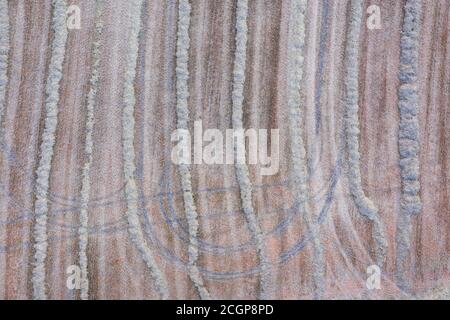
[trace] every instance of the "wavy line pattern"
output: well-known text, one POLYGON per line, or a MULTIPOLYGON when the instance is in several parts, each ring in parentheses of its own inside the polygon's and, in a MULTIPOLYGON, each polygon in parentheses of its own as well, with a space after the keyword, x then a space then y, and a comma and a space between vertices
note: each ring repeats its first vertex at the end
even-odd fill
POLYGON ((129 227, 129 233, 132 241, 139 251, 147 265, 156 284, 156 288, 162 299, 169 299, 169 290, 168 285, 163 273, 160 271, 152 252, 145 240, 141 227, 138 214, 138 202, 139 198, 135 178, 135 173, 136 169, 135 162, 134 136, 135 128, 135 121, 134 114, 136 101, 134 83, 135 78, 138 52, 138 41, 141 25, 141 10, 143 6, 143 0, 135 0, 130 3, 131 11, 129 16, 131 24, 128 47, 129 49, 126 60, 126 70, 124 82, 123 107, 122 119, 123 133, 122 141, 123 143, 123 152, 125 187, 125 194, 127 205, 126 215, 129 227))
POLYGON ((39 163, 36 173, 37 177, 36 182, 38 186, 35 190, 36 194, 35 209, 34 242, 35 256, 34 267, 32 271, 33 297, 40 300, 47 298, 46 292, 45 275, 45 265, 48 243, 47 238, 48 200, 49 180, 55 141, 55 133, 57 125, 59 94, 60 81, 63 75, 62 71, 65 54, 66 43, 68 32, 66 26, 66 14, 67 6, 65 0, 53 0, 53 13, 52 26, 54 33, 54 39, 52 45, 52 51, 48 77, 46 87, 46 94, 45 109, 46 115, 40 150, 39 163))
POLYGON ((415 0, 407 0, 404 9, 404 16, 402 32, 400 43, 400 59, 399 74, 400 86, 398 91, 400 116, 398 141, 399 147, 401 180, 402 186, 399 220, 397 226, 397 277, 399 285, 403 290, 409 290, 407 267, 411 244, 411 217, 421 212, 420 185, 420 161, 419 157, 420 143, 419 121, 418 117, 419 109, 417 81, 417 76, 419 49, 419 36, 421 25, 421 1, 415 0))
POLYGON ((373 203, 365 194, 362 185, 362 181, 360 169, 359 136, 360 132, 358 115, 359 107, 358 101, 359 97, 358 92, 359 64, 359 43, 361 23, 363 14, 363 4, 361 0, 351 0, 349 28, 348 26, 345 60, 345 123, 346 143, 348 152, 349 174, 348 172, 350 191, 360 214, 372 222, 372 236, 376 246, 375 251, 376 261, 379 266, 383 265, 386 259, 387 243, 384 227, 376 207, 373 203))

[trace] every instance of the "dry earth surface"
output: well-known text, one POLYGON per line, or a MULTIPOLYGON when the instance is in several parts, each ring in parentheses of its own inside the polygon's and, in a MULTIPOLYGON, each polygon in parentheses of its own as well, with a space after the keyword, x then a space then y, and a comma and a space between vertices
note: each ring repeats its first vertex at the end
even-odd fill
POLYGON ((1 55, 7 50, 5 75, 0 82, 3 93, 0 170, 0 299, 46 298, 55 299, 157 299, 168 296, 173 299, 197 299, 208 296, 217 299, 310 299, 450 298, 450 128, 449 87, 450 81, 449 0, 308 1, 304 11, 295 9, 296 1, 248 0, 247 31, 235 27, 242 17, 242 1, 172 0, 125 1, 1 0, 1 11, 10 19, 1 22, 1 55), (171 160, 171 134, 178 124, 177 106, 182 104, 182 61, 183 38, 190 42, 187 52, 188 127, 192 133, 194 120, 203 120, 203 128, 216 128, 224 132, 233 126, 235 76, 237 31, 247 35, 243 89, 242 116, 244 128, 280 129, 280 163, 277 175, 261 176, 259 165, 248 165, 249 179, 252 186, 251 211, 260 230, 253 230, 242 194, 245 189, 234 165, 191 165, 190 172, 196 217, 189 218, 181 171, 171 160), (399 103, 401 39, 407 5, 416 2, 421 4, 417 50, 418 131, 421 211, 405 225, 402 219, 402 178, 399 148, 399 103), (367 267, 378 264, 372 222, 362 216, 353 196, 345 127, 346 93, 346 46, 351 39, 352 2, 361 3, 363 16, 355 45, 360 57, 353 69, 358 75, 359 154, 363 193, 376 205, 387 243, 386 261, 382 262, 380 290, 369 290, 366 285, 367 267), (78 4, 81 14, 81 29, 69 29, 62 54, 62 75, 57 88, 51 76, 58 53, 52 45, 65 35, 54 26, 55 8, 78 4), (67 267, 80 264, 80 241, 87 238, 87 283, 82 291, 67 288, 67 267), (304 203, 299 198, 294 149, 300 142, 305 150, 303 179, 304 203), (381 29, 366 28, 366 8, 374 4, 381 8, 381 29), (291 63, 295 53, 303 56, 302 72, 297 101, 290 93, 297 78, 291 63), (300 106, 299 136, 289 129, 296 120, 288 108, 290 98, 300 106), (47 128, 56 119, 52 154, 42 150, 47 128), (291 30, 302 27, 300 15, 304 15, 304 45, 296 49, 291 30), (88 129, 88 93, 95 88, 92 136, 88 129), (48 115, 49 96, 56 93, 57 118, 48 115), (191 5, 187 33, 183 34, 183 7, 191 5), (39 216, 47 216, 43 238, 36 235, 39 216), (85 163, 89 164, 87 199, 82 194, 85 163), (37 181, 38 168, 48 171, 48 186, 37 181), (407 232, 410 250, 404 250, 398 235, 407 232), (46 199, 47 208, 36 210, 39 197, 46 199), (82 230, 83 207, 87 213, 88 229, 82 230), (85 144, 92 138, 91 162, 85 144), (44 254, 43 264, 36 263, 37 251, 44 254), (103 20, 102 33, 96 32, 96 22, 103 20), (50 166, 43 165, 43 158, 50 157, 50 166), (136 166, 131 178, 126 168, 136 166), (97 57, 94 53, 96 40, 99 44, 97 57), (99 81, 91 81, 96 71, 99 81))

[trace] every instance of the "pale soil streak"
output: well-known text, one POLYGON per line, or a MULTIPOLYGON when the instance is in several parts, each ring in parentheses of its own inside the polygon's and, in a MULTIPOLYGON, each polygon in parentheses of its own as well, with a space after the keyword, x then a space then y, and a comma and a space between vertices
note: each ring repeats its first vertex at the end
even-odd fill
MULTIPOLYGON (((192 46, 190 53, 191 86, 190 91, 191 118, 195 120, 202 119, 204 130, 208 128, 219 128, 223 130, 230 127, 230 107, 227 103, 230 96, 230 91, 232 52, 230 47, 234 46, 233 29, 234 25, 232 9, 233 5, 231 1, 214 2, 201 2, 193 1, 192 6, 191 30, 197 30, 197 32, 191 32, 191 42, 204 44, 200 46, 192 46), (224 45, 224 50, 217 50, 218 45, 224 45)), ((218 201, 210 201, 217 198, 204 192, 196 194, 198 212, 203 212, 199 216, 199 238, 209 243, 220 243, 226 245, 234 245, 236 240, 231 231, 238 226, 231 227, 235 222, 233 218, 225 217, 217 219, 211 219, 210 214, 215 211, 232 211, 236 209, 233 200, 237 198, 235 194, 227 193, 223 196, 230 200, 218 201), (223 223, 218 223, 219 219, 223 223)), ((212 166, 208 168, 204 166, 192 166, 192 182, 194 190, 207 187, 227 186, 236 182, 230 177, 233 172, 232 166, 212 166)), ((198 264, 210 270, 220 268, 226 270, 238 267, 231 259, 227 261, 218 261, 221 255, 200 249, 198 264)), ((222 296, 226 297, 241 296, 243 290, 235 291, 230 283, 225 283, 217 285, 212 281, 204 281, 213 296, 222 296)), ((241 256, 241 252, 236 254, 241 256)))
MULTIPOLYGON (((123 191, 124 186, 122 152, 122 119, 125 58, 128 50, 129 28, 130 21, 125 13, 130 11, 129 2, 105 1, 104 19, 105 23, 102 40, 104 41, 102 60, 100 67, 100 78, 98 96, 98 101, 93 138, 94 144, 94 150, 91 174, 91 199, 105 199, 99 203, 114 201, 112 205, 101 205, 94 210, 90 209, 92 225, 99 224, 103 225, 124 218, 125 210, 123 191)), ((122 226, 121 230, 110 234, 94 233, 90 241, 90 266, 91 298, 102 299, 114 299, 123 298, 127 295, 133 298, 137 286, 127 280, 131 271, 126 265, 135 260, 145 269, 145 265, 131 242, 127 230, 122 226), (128 255, 136 251, 132 260, 128 255)))
POLYGON ((1 1, 0 4, 0 68, 0 123, 2 123, 3 114, 4 114, 5 103, 7 83, 8 62, 10 43, 10 29, 9 16, 8 3, 5 1, 1 1))
POLYGON ((102 14, 103 8, 103 0, 96 0, 96 13, 95 30, 92 48, 92 61, 91 76, 89 82, 90 87, 86 99, 86 123, 84 149, 85 162, 82 171, 81 195, 80 225, 78 229, 79 239, 79 261, 81 272, 81 285, 80 298, 84 300, 89 299, 89 292, 88 263, 87 250, 89 234, 89 214, 88 207, 90 192, 90 186, 91 182, 90 175, 90 171, 92 162, 93 144, 92 135, 95 123, 95 110, 99 77, 98 68, 100 63, 101 47, 100 39, 103 28, 102 14))
POLYGON ((65 17, 67 8, 65 0, 52 0, 53 11, 52 18, 52 28, 54 35, 51 47, 50 61, 45 91, 46 96, 45 103, 45 114, 44 127, 42 131, 39 158, 39 163, 36 169, 36 179, 35 186, 36 198, 34 206, 35 211, 34 232, 33 230, 34 240, 34 258, 31 282, 33 286, 33 298, 39 300, 47 298, 46 277, 46 269, 48 242, 48 229, 49 190, 51 167, 54 151, 54 147, 56 138, 55 134, 57 129, 59 104, 60 97, 59 92, 61 79, 63 75, 63 65, 65 58, 65 51, 68 31, 65 27, 65 17))
MULTIPOLYGON (((257 252, 258 256, 260 272, 259 295, 259 299, 269 299, 272 295, 271 291, 273 288, 270 282, 270 262, 268 258, 265 241, 258 216, 253 204, 253 184, 250 178, 248 167, 246 163, 238 163, 237 151, 237 147, 234 145, 234 157, 236 173, 236 178, 238 182, 240 195, 242 212, 245 216, 251 236, 255 243, 255 248, 257 252)), ((247 54, 248 32, 248 0, 238 0, 236 12, 236 29, 235 42, 236 40, 235 55, 233 64, 232 101, 232 125, 233 129, 245 129, 244 122, 244 109, 243 104, 247 54)), ((249 158, 244 154, 244 160, 249 158)))
MULTIPOLYGON (((371 61, 370 65, 363 62, 360 66, 360 80, 362 87, 360 121, 361 141, 361 168, 363 188, 378 207, 381 219, 385 222, 388 243, 395 243, 395 225, 387 222, 395 220, 399 210, 398 195, 399 185, 398 150, 398 142, 390 137, 398 135, 398 124, 397 87, 399 82, 397 73, 388 71, 393 70, 398 70, 399 60, 399 44, 403 6, 402 2, 388 3, 380 0, 381 11, 386 12, 383 25, 387 32, 372 32, 366 28, 362 29, 362 37, 368 39, 361 47, 361 61, 371 61), (381 167, 388 169, 376 171, 370 168, 381 167), (385 188, 379 188, 384 184, 385 188)), ((393 268, 395 247, 388 247, 386 271, 390 273, 394 272, 393 268)), ((370 226, 362 221, 356 225, 359 232, 364 233, 370 232, 370 226)))
MULTIPOLYGON (((2 122, 5 108, 6 96, 6 90, 8 82, 8 63, 10 47, 10 33, 9 10, 7 1, 0 1, 0 145, 4 146, 3 121, 2 122)), ((0 235, 0 240, 6 241, 3 231, 0 235)), ((0 287, 4 288, 3 277, 0 280, 0 287)), ((0 259, 0 268, 4 267, 4 261, 0 259)), ((0 207, 5 208, 3 200, 0 207)), ((3 184, 7 181, 2 181, 3 184)), ((0 294, 0 295, 4 295, 4 293, 0 294)))
MULTIPOLYGON (((245 80, 244 89, 243 115, 244 128, 268 129, 267 136, 269 147, 271 144, 270 129, 282 128, 281 123, 286 120, 282 111, 285 107, 283 98, 278 94, 282 87, 277 82, 280 75, 279 70, 283 65, 283 60, 279 60, 281 39, 283 35, 281 30, 283 22, 288 23, 288 16, 283 21, 281 1, 266 2, 260 1, 249 1, 248 34, 246 71, 248 75, 245 80)), ((252 193, 254 210, 261 228, 265 250, 263 258, 269 263, 276 260, 280 252, 276 237, 264 234, 276 227, 280 219, 277 211, 274 215, 273 210, 283 206, 278 197, 285 192, 280 188, 271 188, 267 190, 262 190, 258 188, 253 188, 252 193)), ((248 166, 250 180, 254 186, 265 184, 271 184, 278 183, 287 177, 284 159, 280 159, 281 164, 278 172, 272 176, 261 176, 261 164, 248 166)), ((265 284, 267 292, 266 297, 274 298, 278 295, 279 275, 276 268, 271 269, 261 274, 261 285, 265 284)), ((280 152, 282 152, 283 141, 281 141, 280 152)))
POLYGON ((324 282, 325 262, 323 259, 323 248, 321 240, 320 228, 317 223, 317 218, 313 211, 314 207, 310 206, 310 193, 307 157, 304 135, 306 119, 306 107, 301 92, 307 92, 307 88, 301 89, 308 80, 303 78, 305 63, 304 65, 306 31, 307 1, 294 2, 291 8, 290 25, 290 31, 288 41, 288 71, 287 78, 288 86, 286 106, 289 114, 289 132, 291 139, 292 185, 295 200, 299 202, 299 214, 303 216, 306 231, 308 236, 311 237, 311 262, 312 284, 315 298, 321 298, 324 290, 324 282))
MULTIPOLYGON (((31 181, 32 175, 37 162, 36 154, 38 149, 39 129, 41 118, 41 111, 44 99, 45 72, 34 73, 33 70, 46 70, 46 55, 48 48, 48 40, 50 27, 51 11, 50 0, 40 4, 30 4, 26 6, 24 2, 15 2, 10 8, 11 15, 16 12, 16 19, 11 19, 11 41, 10 58, 12 71, 9 76, 9 86, 8 99, 4 117, 5 143, 10 146, 15 146, 9 148, 19 161, 15 163, 2 160, 2 182, 5 181, 5 192, 13 195, 7 203, 7 210, 2 212, 1 216, 3 221, 20 217, 24 214, 32 212, 33 204, 33 185, 31 181)), ((4 298, 26 299, 31 297, 31 286, 29 280, 31 272, 32 250, 28 247, 5 253, 1 258, 5 263, 5 280, 4 298)), ((10 226, 6 229, 6 246, 12 246, 23 241, 31 242, 31 220, 10 226)), ((4 192, 1 197, 8 199, 4 192)))
POLYGON ((136 181, 135 147, 134 149, 135 137, 135 110, 136 100, 134 82, 135 82, 139 43, 139 36, 141 33, 141 21, 142 11, 145 7, 142 0, 137 0, 131 3, 131 11, 128 17, 132 22, 131 23, 128 46, 126 70, 124 86, 122 124, 123 160, 123 166, 125 182, 125 193, 127 204, 127 209, 126 214, 128 222, 131 240, 142 255, 142 257, 150 270, 156 289, 163 300, 169 299, 169 293, 168 284, 158 265, 156 263, 153 253, 145 239, 139 220, 138 209, 138 200, 139 196, 136 181))
MULTIPOLYGON (((91 50, 93 23, 95 16, 95 3, 80 3, 80 10, 93 13, 84 16, 82 29, 69 31, 63 72, 64 76, 61 82, 61 93, 58 115, 59 119, 56 134, 55 151, 50 179, 49 234, 50 238, 76 235, 79 222, 79 211, 74 214, 58 215, 52 213, 75 206, 79 210, 81 204, 80 191, 82 166, 84 162, 84 132, 86 120, 85 104, 91 64, 85 62, 91 60, 90 54, 91 50)), ((55 242, 49 242, 49 252, 47 265, 48 273, 59 280, 56 285, 49 286, 48 299, 72 299, 78 296, 76 291, 68 290, 65 283, 67 276, 66 269, 72 265, 79 265, 78 254, 78 245, 76 239, 70 238, 55 242)))
POLYGON ((421 150, 420 157, 421 169, 421 176, 420 180, 421 188, 422 212, 413 223, 412 246, 413 275, 412 280, 414 290, 425 290, 431 287, 442 283, 441 274, 446 274, 448 280, 450 275, 450 257, 449 253, 450 229, 449 165, 450 157, 449 121, 450 107, 449 91, 450 77, 450 40, 449 36, 450 28, 450 2, 443 0, 426 3, 422 5, 423 17, 419 47, 419 61, 418 78, 420 97, 419 103, 420 107, 419 115, 421 150))
MULTIPOLYGON (((189 32, 190 28, 191 6, 188 0, 180 0, 178 11, 176 65, 176 92, 177 94, 176 107, 177 129, 183 129, 188 130, 190 121, 189 90, 188 82, 189 78, 189 59, 190 37, 189 32)), ((181 182, 181 186, 183 194, 183 200, 187 223, 189 240, 188 251, 188 269, 189 275, 201 299, 211 299, 209 292, 203 283, 203 278, 199 270, 197 263, 199 253, 198 246, 198 214, 196 205, 192 190, 191 172, 189 164, 180 164, 177 167, 181 182)))

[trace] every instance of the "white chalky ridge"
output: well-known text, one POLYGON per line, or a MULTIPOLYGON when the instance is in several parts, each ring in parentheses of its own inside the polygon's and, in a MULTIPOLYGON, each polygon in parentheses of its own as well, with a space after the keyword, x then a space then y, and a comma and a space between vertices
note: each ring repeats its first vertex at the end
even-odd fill
POLYGON ((385 262, 388 244, 386 239, 384 227, 379 215, 378 210, 371 200, 366 196, 362 187, 362 181, 360 169, 359 134, 360 134, 358 112, 359 108, 358 101, 359 49, 359 44, 361 24, 363 13, 363 4, 361 0, 351 0, 350 22, 347 33, 347 40, 345 54, 345 124, 346 142, 348 153, 349 170, 348 174, 350 190, 356 205, 361 215, 372 221, 372 235, 375 242, 375 247, 376 263, 381 267, 385 262))
POLYGON ((411 244, 411 218, 421 212, 422 207, 420 195, 420 161, 419 157, 420 143, 419 121, 418 117, 419 109, 419 100, 417 84, 417 75, 419 52, 419 36, 421 24, 421 1, 415 0, 407 0, 404 9, 404 16, 402 32, 400 43, 400 59, 399 74, 400 86, 398 91, 400 119, 399 124, 399 160, 402 188, 400 205, 401 209, 398 219, 397 226, 397 276, 400 289, 409 290, 407 267, 411 244))
POLYGON ((156 284, 156 288, 162 299, 166 300, 169 299, 169 288, 166 280, 163 274, 158 267, 154 257, 148 245, 145 240, 140 224, 138 213, 138 193, 135 178, 135 157, 134 142, 135 122, 134 115, 136 99, 135 97, 134 82, 136 74, 136 70, 138 51, 138 38, 141 26, 141 11, 143 0, 135 0, 130 3, 130 8, 129 21, 131 22, 128 46, 129 49, 126 60, 123 103, 124 105, 122 117, 123 135, 122 139, 123 145, 124 174, 125 182, 125 194, 127 205, 126 215, 129 227, 128 229, 132 241, 139 251, 147 265, 156 284))
POLYGON ((101 59, 101 45, 100 40, 103 29, 103 21, 101 16, 103 8, 103 0, 97 0, 96 15, 97 20, 95 24, 95 32, 92 55, 93 64, 90 82, 90 88, 87 96, 86 111, 86 127, 84 152, 86 159, 82 171, 81 203, 80 218, 80 226, 78 230, 79 238, 79 261, 81 272, 81 280, 80 297, 83 301, 89 299, 88 259, 87 258, 88 232, 88 226, 89 220, 88 211, 88 207, 90 192, 90 170, 93 157, 93 131, 95 122, 94 118, 99 76, 99 67, 101 59))
MULTIPOLYGON (((240 189, 241 205, 248 223, 249 229, 255 241, 261 268, 260 299, 269 299, 271 296, 271 288, 269 276, 270 264, 267 255, 264 239, 257 216, 254 211, 252 200, 252 185, 249 176, 249 171, 246 164, 241 164, 236 161, 235 167, 238 184, 240 189)), ((248 5, 248 0, 238 0, 237 4, 236 19, 236 35, 235 39, 236 43, 233 71, 232 111, 232 123, 233 129, 243 129, 243 102, 244 98, 243 94, 245 77, 246 60, 247 38, 248 26, 247 28, 248 5)), ((237 149, 235 144, 235 156, 237 156, 237 149)))
POLYGON ((46 115, 40 150, 39 163, 36 173, 37 177, 36 182, 37 187, 35 191, 36 195, 35 207, 34 244, 35 253, 32 273, 33 299, 46 299, 45 268, 45 264, 48 244, 47 237, 48 192, 49 188, 49 180, 51 168, 51 162, 53 157, 55 140, 55 133, 57 126, 60 81, 63 75, 62 71, 65 54, 67 36, 66 19, 66 14, 67 6, 65 0, 52 0, 53 10, 52 26, 54 33, 54 39, 52 45, 51 61, 49 67, 49 73, 46 85, 46 94, 45 109, 46 115))
POLYGON ((289 127, 291 139, 293 189, 300 206, 299 209, 304 219, 307 229, 311 236, 313 248, 313 275, 314 295, 317 299, 321 298, 324 291, 325 263, 323 246, 321 242, 317 220, 311 212, 308 202, 309 197, 308 190, 308 175, 306 153, 303 137, 303 124, 304 116, 303 111, 304 107, 301 96, 301 87, 303 75, 303 65, 304 63, 303 50, 305 43, 305 13, 307 5, 307 0, 298 0, 292 2, 288 51, 289 60, 288 65, 288 91, 287 103, 289 114, 289 127))
MULTIPOLYGON (((1 127, 4 111, 5 113, 6 94, 8 79, 7 73, 8 69, 8 62, 10 46, 10 35, 8 4, 7 0, 1 0, 0 3, 0 125, 1 127)), ((3 142, 3 130, 0 130, 0 142, 3 142)))
MULTIPOLYGON (((189 31, 191 7, 188 0, 180 0, 178 10, 176 62, 176 103, 177 125, 178 129, 188 129, 189 115, 188 99, 189 95, 188 83, 189 75, 188 66, 190 41, 189 36, 189 31)), ((188 273, 201 298, 207 300, 211 299, 209 292, 205 286, 197 265, 198 257, 198 229, 199 227, 197 210, 192 192, 192 188, 190 166, 185 164, 178 165, 183 195, 184 207, 188 225, 189 240, 188 251, 188 273)))

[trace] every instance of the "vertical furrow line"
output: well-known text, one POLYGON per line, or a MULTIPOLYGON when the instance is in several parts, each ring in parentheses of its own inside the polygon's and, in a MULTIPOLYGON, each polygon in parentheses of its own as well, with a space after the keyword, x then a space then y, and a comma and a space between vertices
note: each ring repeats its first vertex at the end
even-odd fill
MULTIPOLYGON (((189 36, 189 31, 191 7, 188 0, 179 0, 178 17, 177 45, 176 54, 176 103, 177 125, 178 129, 188 129, 189 115, 188 101, 189 95, 188 83, 189 75, 188 66, 190 41, 189 36)), ((189 240, 188 251, 188 268, 189 276, 199 294, 201 299, 211 299, 210 295, 207 289, 204 285, 203 280, 197 265, 198 257, 198 214, 192 192, 191 172, 188 164, 180 164, 178 166, 183 194, 184 207, 188 225, 189 240)))
POLYGON ((129 20, 131 24, 129 32, 128 53, 126 59, 126 69, 124 83, 122 124, 123 130, 123 135, 122 139, 123 147, 124 174, 125 182, 125 194, 127 206, 126 215, 129 227, 130 238, 141 254, 149 269, 156 284, 156 288, 162 299, 169 299, 169 290, 167 282, 163 274, 158 267, 155 259, 148 245, 145 240, 140 224, 138 213, 138 202, 139 198, 135 178, 136 167, 135 162, 134 135, 135 129, 135 121, 134 114, 136 101, 134 83, 136 72, 138 49, 138 41, 141 25, 141 12, 143 5, 143 0, 135 0, 130 2, 130 7, 129 20))
MULTIPOLYGON (((248 223, 249 229, 255 241, 261 270, 260 278, 260 299, 269 299, 271 296, 271 285, 269 276, 270 263, 267 256, 267 252, 264 241, 264 237, 257 217, 254 211, 252 200, 252 184, 250 180, 248 166, 244 163, 238 163, 237 158, 237 148, 235 143, 234 146, 236 175, 240 191, 241 203, 244 214, 248 223)), ((243 102, 244 98, 243 93, 244 89, 246 62, 247 36, 248 28, 247 24, 248 8, 248 0, 237 0, 236 25, 236 31, 235 42, 236 44, 233 71, 232 104, 232 125, 233 129, 243 129, 243 102)))
POLYGON ((316 299, 320 299, 324 291, 324 283, 325 265, 323 247, 320 239, 319 228, 317 221, 309 208, 308 199, 308 179, 306 153, 303 136, 304 107, 302 102, 301 93, 301 87, 303 76, 303 67, 304 61, 303 50, 305 43, 305 13, 307 5, 307 0, 293 0, 292 3, 289 33, 288 54, 289 58, 288 65, 288 94, 287 103, 290 121, 289 128, 291 139, 292 165, 293 182, 292 185, 296 198, 299 203, 299 210, 304 219, 307 230, 312 240, 313 252, 313 274, 314 296, 316 299))
POLYGON ((8 79, 7 78, 8 65, 10 41, 10 35, 8 4, 7 0, 1 0, 0 3, 0 128, 0 144, 3 144, 3 134, 2 123, 4 111, 5 111, 6 93, 8 79))
POLYGON ((409 289, 407 266, 410 254, 411 238, 411 217, 420 213, 422 208, 420 196, 420 165, 419 154, 420 144, 419 121, 418 116, 419 110, 417 76, 419 49, 419 36, 421 24, 421 0, 407 0, 404 9, 404 16, 400 46, 400 57, 399 76, 400 84, 398 92, 400 117, 398 142, 399 146, 401 182, 402 187, 399 220, 397 224, 397 276, 399 287, 405 290, 409 289))
POLYGON ((35 189, 36 194, 35 207, 34 242, 34 246, 35 253, 32 273, 33 299, 46 299, 45 266, 48 244, 47 233, 48 196, 51 165, 54 151, 55 134, 57 123, 60 81, 63 75, 63 64, 65 55, 66 43, 68 32, 66 26, 66 14, 67 6, 65 0, 52 0, 53 11, 52 26, 54 34, 51 57, 49 68, 49 72, 46 85, 46 93, 45 110, 46 116, 40 149, 39 162, 36 174, 37 175, 35 189))
POLYGON ((319 52, 318 75, 319 79, 318 80, 315 96, 315 133, 318 134, 320 133, 322 117, 321 106, 322 91, 324 83, 324 68, 326 57, 326 43, 328 36, 328 28, 329 6, 329 0, 324 0, 322 8, 321 26, 320 30, 321 32, 320 37, 319 48, 319 52))
POLYGON ((78 230, 79 242, 79 261, 81 272, 81 286, 80 297, 83 301, 89 299, 88 259, 87 258, 88 232, 88 224, 89 220, 88 211, 88 207, 90 192, 90 170, 93 157, 93 132, 95 121, 95 108, 99 76, 99 68, 101 57, 100 53, 101 45, 100 40, 103 29, 103 21, 101 16, 103 8, 103 0, 97 0, 96 7, 96 15, 95 32, 92 53, 92 68, 91 77, 89 82, 90 88, 87 96, 86 107, 86 126, 84 152, 86 159, 82 171, 81 203, 80 218, 80 225, 78 230))
MULTIPOLYGON (((4 149, 5 147, 3 124, 3 117, 5 110, 6 98, 6 94, 8 83, 8 65, 10 46, 10 38, 9 13, 7 0, 0 0, 0 149, 4 149)), ((0 297, 4 297, 6 288, 5 284, 6 276, 2 276, 0 280, 0 285, 2 288, 0 292, 0 297)), ((6 268, 6 262, 2 259, 0 259, 0 268, 6 268)), ((3 209, 4 200, 0 200, 0 210, 3 209)), ((4 234, 0 231, 0 235, 4 234)), ((6 181, 2 181, 4 184, 6 181)))
POLYGON ((358 101, 359 97, 358 92, 359 62, 359 49, 360 31, 363 13, 363 5, 361 0, 352 0, 351 2, 349 26, 347 32, 347 36, 345 52, 345 113, 344 117, 346 142, 348 152, 349 174, 349 183, 350 191, 360 214, 372 222, 372 236, 375 243, 375 249, 376 263, 381 267, 386 259, 387 243, 384 227, 379 215, 377 208, 370 199, 366 196, 362 187, 362 181, 360 169, 359 136, 360 132, 358 115, 359 107, 358 101))

